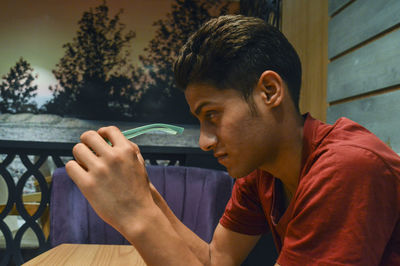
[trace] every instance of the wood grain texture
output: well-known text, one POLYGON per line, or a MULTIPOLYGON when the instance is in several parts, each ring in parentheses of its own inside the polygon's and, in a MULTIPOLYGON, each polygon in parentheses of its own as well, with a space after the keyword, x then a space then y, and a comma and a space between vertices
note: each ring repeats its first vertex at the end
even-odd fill
POLYGON ((361 124, 375 134, 382 140, 388 144, 398 153, 400 152, 400 121, 399 117, 400 111, 400 88, 397 90, 392 92, 379 95, 349 102, 332 106, 328 108, 327 118, 327 122, 332 124, 340 117, 346 117, 361 124))
POLYGON ((105 266, 117 266, 121 265, 144 266, 146 265, 142 258, 132 245, 99 245, 77 244, 62 244, 40 255, 26 263, 23 265, 30 266, 36 265, 45 266, 55 266, 53 265, 61 266, 65 265, 82 266, 92 265, 105 266))
POLYGON ((328 11, 329 16, 330 16, 341 8, 346 4, 350 2, 352 0, 329 0, 328 11))
POLYGON ((315 117, 323 121, 326 121, 326 110, 327 106, 326 99, 326 89, 327 67, 328 61, 327 56, 328 0, 286 0, 282 2, 282 31, 295 48, 298 53, 302 63, 303 74, 302 79, 302 86, 299 105, 302 112, 309 112, 315 117))
POLYGON ((349 97, 377 90, 383 88, 394 86, 400 83, 400 30, 396 30, 373 42, 339 58, 328 65, 328 88, 327 92, 328 102, 330 102, 349 97))
POLYGON ((344 9, 329 21, 329 32, 328 55, 330 59, 345 51, 371 38, 400 23, 400 0, 357 0, 344 9))

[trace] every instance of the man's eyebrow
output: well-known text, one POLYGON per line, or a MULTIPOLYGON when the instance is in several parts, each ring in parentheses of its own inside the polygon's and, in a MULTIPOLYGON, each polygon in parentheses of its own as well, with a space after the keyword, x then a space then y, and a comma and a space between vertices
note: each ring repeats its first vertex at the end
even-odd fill
POLYGON ((207 101, 202 103, 195 109, 194 114, 198 116, 200 114, 201 110, 205 105, 209 104, 209 102, 207 101))

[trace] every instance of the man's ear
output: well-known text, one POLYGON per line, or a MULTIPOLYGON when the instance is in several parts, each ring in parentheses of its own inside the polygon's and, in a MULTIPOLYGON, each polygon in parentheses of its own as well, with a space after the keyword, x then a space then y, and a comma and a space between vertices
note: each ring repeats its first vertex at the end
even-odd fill
POLYGON ((284 83, 280 75, 273 71, 267 70, 262 73, 257 84, 258 91, 261 95, 263 102, 269 106, 274 107, 279 106, 282 102, 285 95, 284 87, 284 83))

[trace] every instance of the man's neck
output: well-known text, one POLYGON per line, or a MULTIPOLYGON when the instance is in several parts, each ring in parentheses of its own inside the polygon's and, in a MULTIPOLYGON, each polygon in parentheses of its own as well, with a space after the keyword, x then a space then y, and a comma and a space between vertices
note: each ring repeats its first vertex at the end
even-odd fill
POLYGON ((285 188, 285 193, 289 201, 294 194, 295 194, 301 169, 301 165, 303 145, 303 135, 304 119, 300 114, 297 118, 296 116, 293 121, 289 123, 285 131, 288 132, 287 134, 282 136, 280 140, 280 144, 279 153, 276 160, 274 161, 273 165, 269 165, 262 169, 270 173, 281 180, 285 188))
POLYGON ((284 185, 286 189, 288 195, 287 196, 291 198, 295 193, 297 188, 301 167, 302 153, 303 143, 302 139, 303 135, 302 132, 302 128, 297 130, 300 131, 301 129, 301 134, 299 134, 298 141, 293 142, 290 148, 288 147, 286 151, 286 155, 282 156, 278 162, 278 166, 276 172, 276 177, 280 179, 284 185))

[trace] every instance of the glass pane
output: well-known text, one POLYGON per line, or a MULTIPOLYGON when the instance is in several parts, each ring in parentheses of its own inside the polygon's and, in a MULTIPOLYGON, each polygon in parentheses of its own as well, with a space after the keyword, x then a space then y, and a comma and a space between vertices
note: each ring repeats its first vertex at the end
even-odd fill
MULTIPOLYGON (((19 227, 18 223, 18 219, 17 216, 9 215, 10 216, 6 216, 3 221, 4 221, 14 236, 19 227)), ((4 235, 2 231, 0 231, 0 246, 1 248, 5 248, 6 246, 5 239, 4 235)))
POLYGON ((170 162, 170 160, 156 160, 157 164, 157 165, 164 166, 168 166, 170 162))
POLYGON ((0 212, 3 210, 2 205, 5 205, 7 203, 8 197, 8 188, 6 183, 5 180, 1 174, 0 175, 0 212))
POLYGON ((0 231, 0 249, 5 249, 5 246, 6 248, 4 233, 3 235, 2 231, 0 231))
POLYGON ((13 178, 13 179, 15 183, 16 184, 21 176, 25 173, 27 169, 24 165, 19 157, 20 156, 16 156, 12 162, 7 166, 7 170, 13 178))
POLYGON ((3 162, 7 156, 7 154, 0 154, 0 163, 4 163, 3 162))
POLYGON ((35 248, 39 247, 39 242, 37 237, 33 230, 30 228, 28 228, 25 232, 22 238, 21 244, 21 248, 35 248))
POLYGON ((37 180, 34 176, 30 176, 26 181, 26 182, 23 189, 23 195, 37 192, 39 190, 40 192, 40 189, 39 184, 37 180))
MULTIPOLYGON (((47 159, 42 165, 39 169, 42 174, 45 178, 47 183, 50 184, 53 172, 57 168, 51 157, 48 157, 47 159)), ((35 161, 38 159, 37 157, 35 161)))
POLYGON ((61 159, 64 164, 65 164, 69 161, 73 159, 73 157, 71 156, 60 156, 61 159))

